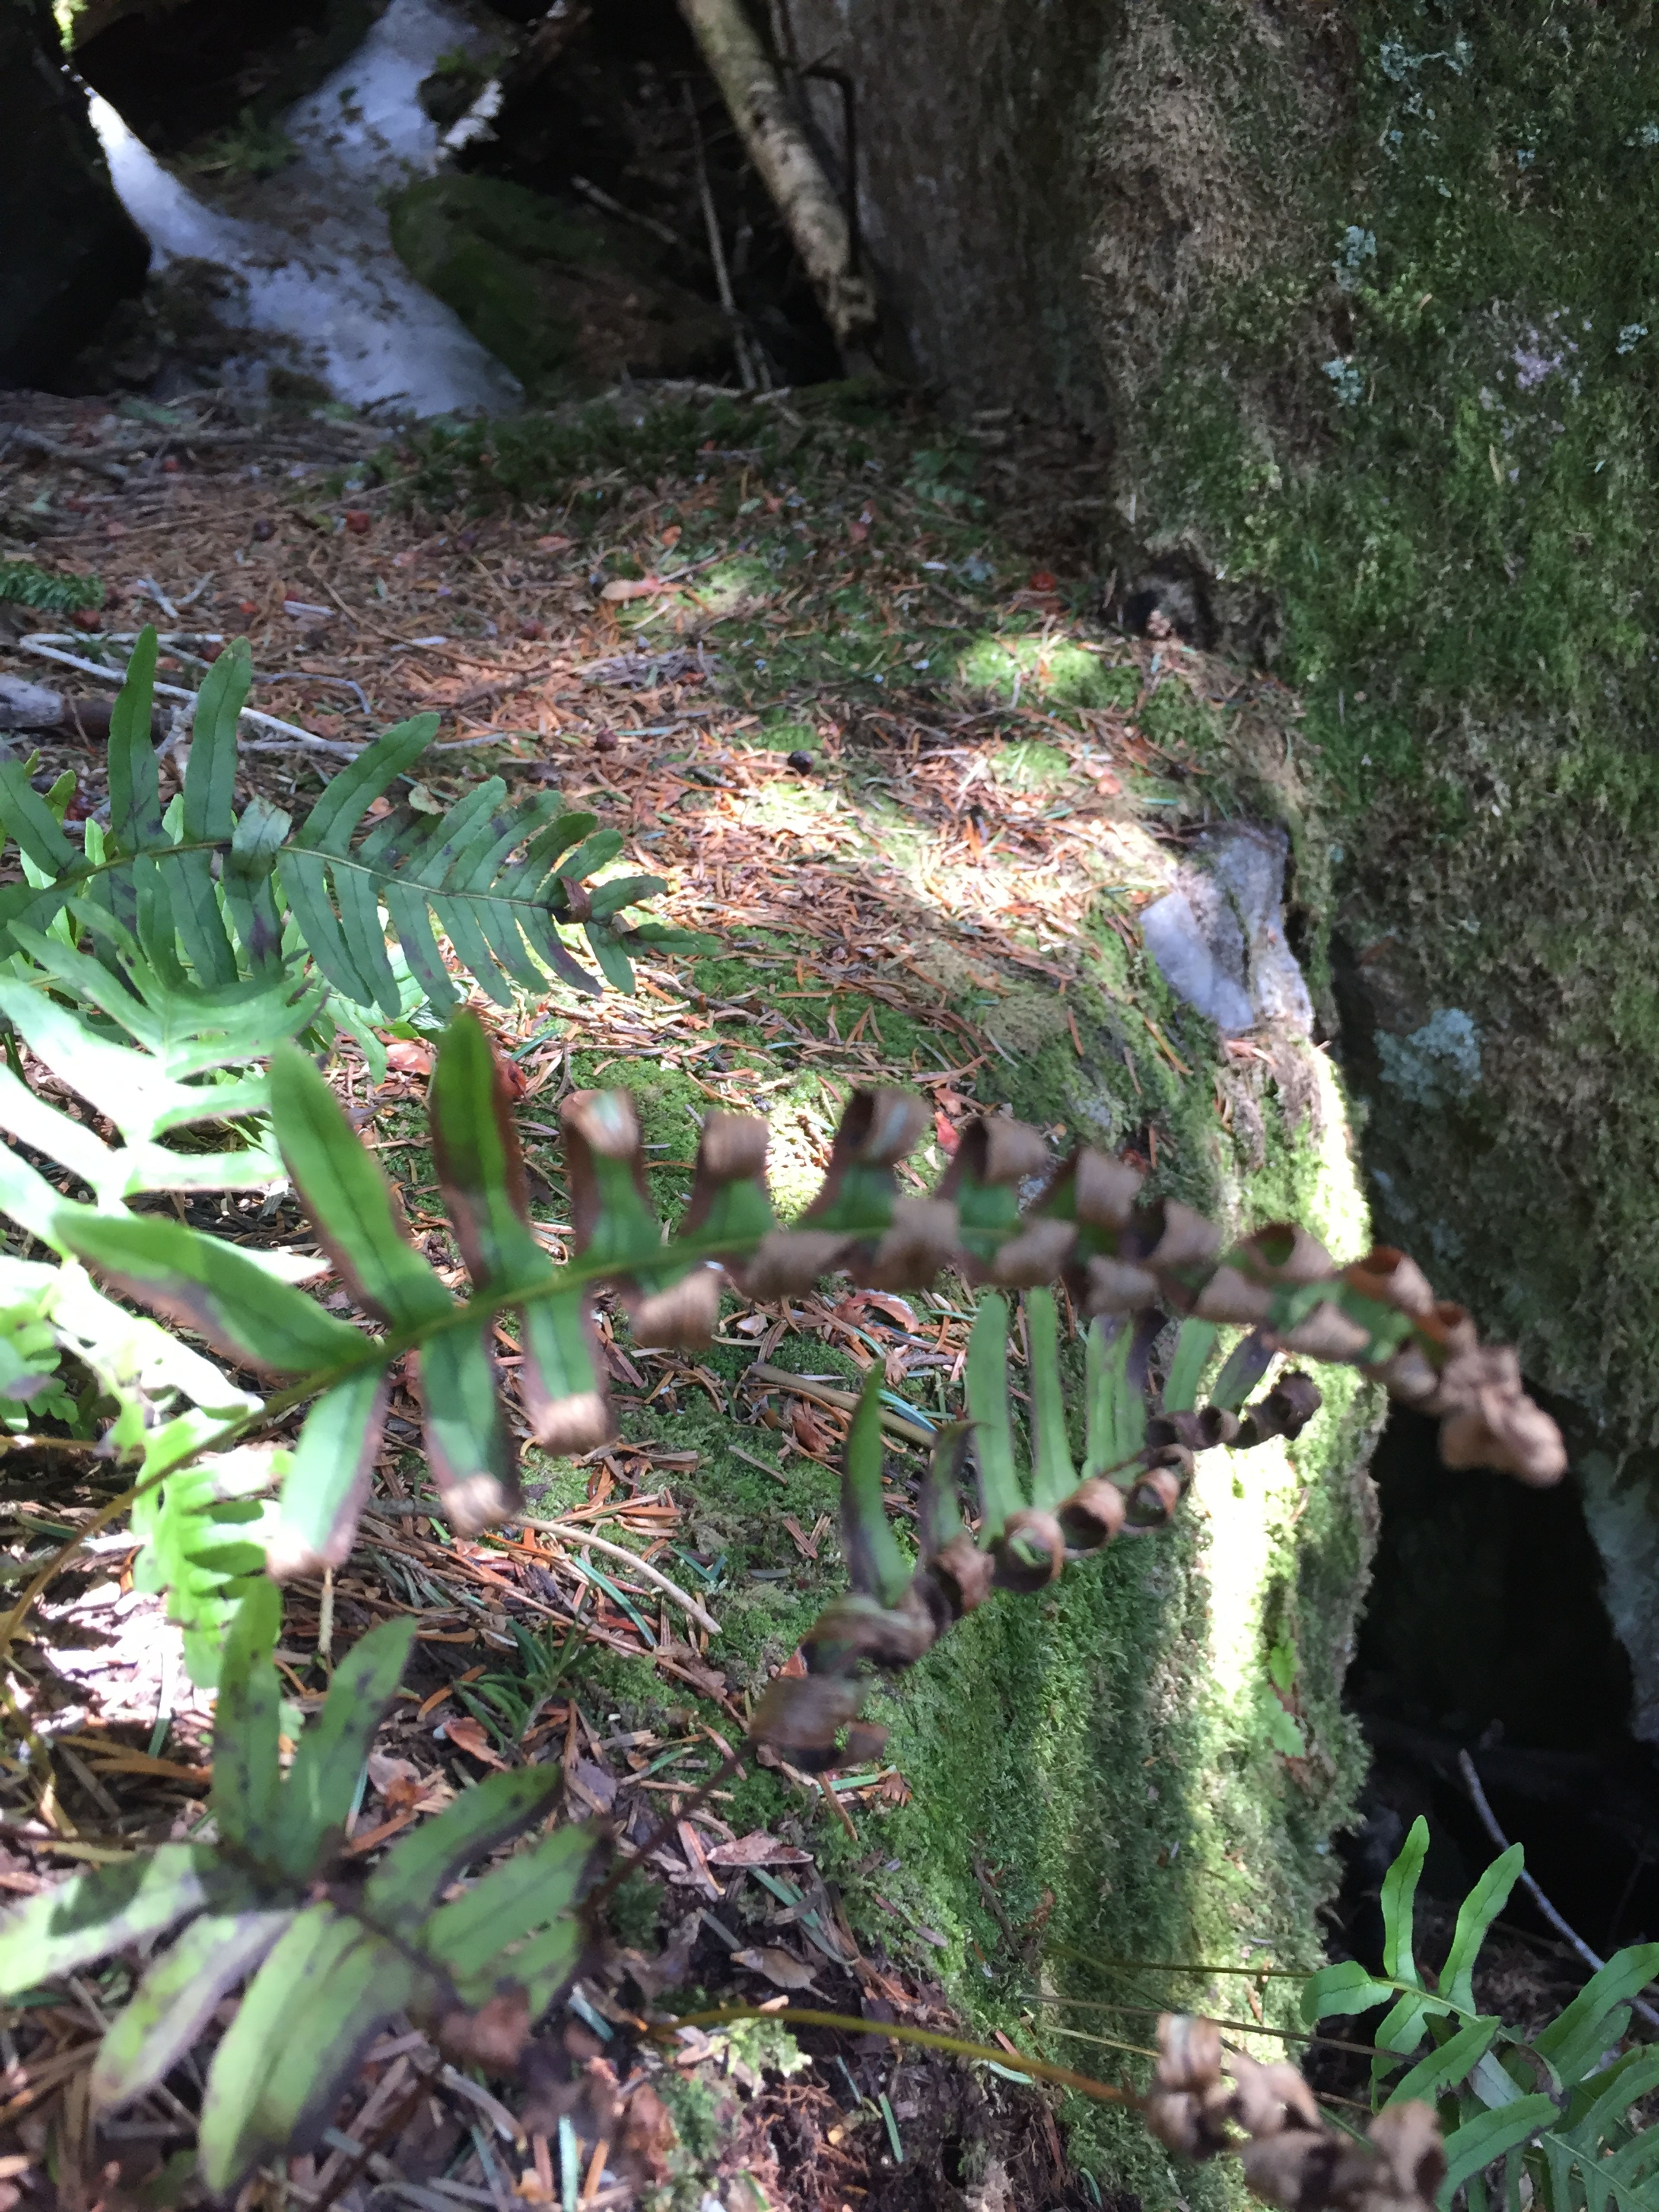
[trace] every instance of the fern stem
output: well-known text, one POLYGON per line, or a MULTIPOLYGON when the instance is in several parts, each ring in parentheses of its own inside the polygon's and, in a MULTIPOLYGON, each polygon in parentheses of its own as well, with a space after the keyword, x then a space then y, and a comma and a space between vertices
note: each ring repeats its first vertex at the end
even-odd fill
POLYGON ((757 2005, 720 2008, 653 2024, 653 2033, 661 2036, 684 2027, 711 2027, 755 2018, 818 2027, 862 2036, 875 2034, 990 2063, 1074 2089, 1095 2100, 1142 2109, 1145 2100, 1135 2092, 1121 2085, 1108 2084, 1047 2062, 934 2031, 791 2005, 776 2010, 757 2005))

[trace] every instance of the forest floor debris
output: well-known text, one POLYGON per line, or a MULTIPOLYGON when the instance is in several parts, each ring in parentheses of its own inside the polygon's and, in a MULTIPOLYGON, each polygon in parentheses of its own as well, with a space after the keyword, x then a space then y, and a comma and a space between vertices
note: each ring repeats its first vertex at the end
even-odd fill
MULTIPOLYGON (((559 1256, 569 1231, 555 1123, 570 1088, 624 1081, 641 1103, 658 1209, 679 1208, 704 1104, 771 1113, 774 1181, 787 1207, 817 1182, 837 1099, 855 1082, 919 1085, 933 1103, 934 1164, 1018 1065, 1002 1004, 1034 985, 1077 1054, 1078 932, 1102 925, 1137 945, 1136 908, 1175 879, 1171 854, 1231 789, 1206 742, 1216 719, 1282 720, 1283 695, 1171 641, 1125 640, 1097 621, 1087 591, 1016 553, 1066 457, 1034 458, 1031 485, 990 519, 983 453, 851 393, 842 409, 678 391, 610 435, 507 426, 390 431, 333 410, 256 423, 214 398, 158 407, 16 397, 0 430, 0 549, 53 577, 96 577, 101 605, 4 609, 0 669, 103 700, 114 690, 27 649, 43 634, 119 673, 123 638, 156 621, 167 678, 187 689, 231 635, 252 637, 260 708, 343 752, 411 713, 443 718, 418 791, 440 809, 482 773, 552 786, 626 835, 622 864, 667 878, 662 916, 704 933, 705 954, 640 968, 638 993, 484 1009, 509 1062, 543 1242, 559 1256)), ((650 1852, 657 1893, 619 1899, 620 1948, 564 2025, 562 2113, 579 2142, 584 2207, 714 2185, 816 2212, 1000 2201, 1057 2206, 1099 2201, 1066 2166, 1050 2108, 1036 2093, 884 2043, 878 2023, 950 2017, 926 1964, 946 1940, 908 1908, 880 1846, 880 1821, 909 1791, 896 1766, 815 1779, 750 1763, 680 1820, 745 1728, 753 1688, 839 1571, 832 1516, 848 1381, 882 1364, 901 1513, 918 1444, 957 1409, 970 1314, 951 1290, 728 1304, 703 1359, 633 1346, 619 1314, 600 1316, 622 1437, 581 1462, 526 1466, 535 1516, 471 1542, 428 1517, 413 1399, 394 1401, 374 1500, 347 1565, 290 1589, 279 1657, 297 1717, 316 1708, 337 1652, 391 1613, 418 1614, 416 1659, 364 1776, 349 1844, 359 1862, 491 1769, 556 1758, 575 1805, 609 1815, 636 1845, 669 1814, 678 1826, 650 1852), (664 1989, 769 1996, 796 1988, 873 2022, 867 2038, 765 2036, 690 2030, 667 2060, 638 2031, 664 1989), (827 1821, 862 1852, 859 1899, 817 1874, 812 1838, 827 1821), (712 1500, 699 1481, 717 1422, 746 1492, 712 1500)), ((127 1540, 107 1536, 52 1588, 13 1679, 23 1732, 0 1767, 0 1888, 26 1896, 73 1866, 199 1830, 210 1768, 210 1701, 191 1687, 158 1601, 132 1587, 127 1540)), ((558 2129, 524 2125, 411 2033, 370 2053, 355 2107, 264 2203, 570 2203, 558 2129)), ((185 2201, 189 2115, 170 2090, 94 2136, 83 2091, 99 2021, 120 1992, 99 1982, 16 2013, 0 2033, 0 2203, 29 2204, 47 2164, 64 2203, 185 2201)), ((421 1109, 431 1047, 405 1026, 381 1085, 347 1051, 341 1089, 435 1265, 459 1271, 433 1182, 421 1109)), ((106 1474, 15 1457, 5 1462, 0 1573, 16 1582, 97 1505, 106 1474)), ((334 763, 264 742, 244 757, 247 787, 303 811, 334 763)), ((38 776, 76 772, 79 816, 103 804, 99 750, 58 727, 40 732, 38 776)), ((306 1227, 290 1205, 243 1209, 242 1234, 304 1249, 306 1227)), ((1124 999, 1146 1050, 1185 1078, 1182 1034, 1124 999)), ((237 1209, 214 1198, 187 1204, 224 1233, 237 1209)), ((1158 1112, 1139 1139, 1158 1165, 1158 1112)))

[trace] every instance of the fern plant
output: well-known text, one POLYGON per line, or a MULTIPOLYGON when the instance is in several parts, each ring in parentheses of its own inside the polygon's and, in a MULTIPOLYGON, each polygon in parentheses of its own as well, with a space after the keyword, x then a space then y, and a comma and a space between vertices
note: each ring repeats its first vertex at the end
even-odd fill
POLYGON ((302 824, 261 797, 234 811, 237 727, 253 673, 247 640, 235 640, 210 667, 200 688, 182 793, 163 811, 150 726, 158 637, 149 627, 138 635, 112 716, 108 750, 109 827, 90 826, 80 849, 20 762, 0 762, 0 826, 26 863, 26 881, 0 889, 0 955, 24 944, 18 929, 42 931, 71 901, 99 907, 134 936, 143 957, 167 981, 222 990, 254 977, 269 982, 283 970, 283 908, 328 985, 348 1004, 398 1019, 404 998, 386 950, 390 928, 425 1000, 441 1014, 459 1000, 434 931, 442 930, 463 969, 497 1003, 511 1005, 514 986, 544 992, 549 972, 578 990, 594 994, 603 984, 568 951, 560 931, 579 924, 604 981, 632 990, 631 945, 691 941, 657 924, 621 928, 624 911, 665 888, 661 878, 636 875, 591 886, 587 879, 620 852, 623 837, 546 793, 509 802, 502 779, 492 776, 438 815, 398 805, 363 830, 371 809, 432 744, 439 718, 420 715, 386 732, 331 781, 302 824))
POLYGON ((1378 1976, 1353 1960, 1325 1967, 1309 1979, 1302 1997, 1306 2022, 1389 2007, 1374 2036, 1373 2102, 1385 2112, 1415 2099, 1437 2104, 1445 2132, 1446 2175, 1437 2202, 1447 2212, 1458 2189, 1466 2189, 1469 2212, 1488 2212, 1487 2171, 1503 2162, 1502 2204, 1513 2212, 1529 2200, 1552 2212, 1659 2212, 1659 2129, 1633 2124, 1631 2110, 1659 2087, 1659 2050, 1618 2051, 1632 2017, 1630 2002, 1659 1972, 1659 1942, 1627 1948, 1613 1956, 1551 2024, 1529 2038, 1476 2008, 1472 1976, 1482 1945, 1522 1870, 1523 1847, 1514 1844, 1488 1867, 1461 1906, 1449 1953, 1437 1975, 1427 1973, 1415 1960, 1414 1899, 1430 1840, 1426 1821, 1419 1817, 1383 1882, 1381 1900, 1384 1927, 1383 1972, 1378 1976))
POLYGON ((0 559, 0 600, 45 612, 67 614, 102 605, 106 589, 97 575, 49 571, 29 559, 0 559))
POLYGON ((1068 1440, 1056 1299, 1041 1286, 1024 1295, 1030 1421, 1027 1465, 1021 1474, 1010 1410, 1009 1305, 998 1292, 981 1298, 965 1363, 968 1419, 944 1431, 933 1451, 918 1499, 919 1557, 909 1557, 888 1522, 882 1492, 881 1369, 872 1368, 850 1428, 843 1466, 841 1534, 853 1592, 829 1607, 803 1642, 805 1677, 776 1677, 756 1715, 755 1731, 809 1771, 877 1754, 884 1734, 859 1720, 875 1680, 905 1670, 997 1588, 1026 1594, 1048 1587, 1072 1561, 1117 1539, 1166 1527, 1194 1473, 1195 1451, 1224 1444, 1244 1449, 1278 1436, 1292 1440, 1321 1407, 1321 1394, 1308 1377, 1292 1370, 1241 1418, 1239 1408, 1272 1358, 1261 1337, 1246 1337, 1219 1373, 1206 1406, 1196 1411, 1198 1386, 1218 1332, 1215 1323, 1189 1317, 1178 1327, 1156 1411, 1150 1413, 1146 1357, 1164 1316, 1135 1328, 1097 1316, 1086 1335, 1083 1468, 1074 1465, 1068 1440), (977 1530, 970 1534, 962 1511, 960 1482, 969 1455, 976 1474, 977 1530))
POLYGON ((50 1321, 46 1318, 43 1296, 0 1309, 0 1425, 14 1435, 26 1433, 42 1417, 72 1428, 81 1422, 81 1408, 60 1373, 64 1349, 50 1321))
POLYGON ((575 1976, 586 1941, 581 1903, 606 1848, 593 1827, 555 1828, 451 1894, 458 1878, 552 1812, 563 1779, 556 1762, 492 1776, 393 1846, 361 1884, 339 1872, 347 1820, 375 1732, 395 1694, 412 1642, 412 1621, 387 1622, 363 1637, 337 1665, 320 1713, 301 1735, 284 1779, 278 1737, 291 1727, 271 1657, 280 1613, 277 1590, 263 1579, 241 1600, 227 1640, 216 1724, 211 1797, 218 1841, 167 1844, 76 1876, 0 1919, 0 1997, 10 1998, 136 1945, 150 1951, 131 1997, 104 2037, 89 2081, 94 2110, 113 2111, 161 2084, 240 1988, 240 2000, 213 2051, 199 2115, 198 2164, 208 2189, 229 2193, 266 2157, 314 2148, 368 2046, 390 2020, 406 2014, 439 2032, 455 2055, 513 2053, 575 1976))
MULTIPOLYGON (((1146 1494, 1165 1497, 1197 1446, 1233 1436, 1234 1406, 1278 1351, 1352 1361, 1411 1402, 1442 1414, 1449 1456, 1510 1467, 1531 1480, 1553 1480, 1565 1463, 1558 1431, 1522 1392, 1512 1354, 1480 1346, 1462 1310, 1437 1304, 1409 1261, 1386 1250, 1341 1269, 1304 1230, 1272 1226, 1231 1246, 1200 1216, 1170 1200, 1142 1201, 1138 1174, 1085 1148, 1055 1164, 1036 1134, 998 1116, 969 1131, 934 1197, 901 1198, 896 1170, 926 1126, 921 1101, 894 1091, 855 1093, 836 1134, 823 1188, 794 1228, 778 1227, 764 1188, 765 1125, 741 1115, 712 1114, 701 1141, 691 1203, 678 1237, 665 1238, 647 1203, 639 1129, 626 1093, 579 1092, 562 1107, 576 1256, 556 1267, 534 1234, 510 1098, 481 1022, 463 1009, 444 1033, 428 1091, 434 1163, 473 1289, 459 1300, 409 1241, 391 1188, 311 1060, 292 1046, 279 1048, 268 1076, 271 1128, 283 1162, 339 1278, 379 1332, 337 1318, 235 1244, 161 1217, 59 1204, 49 1221, 52 1237, 127 1296, 195 1332, 246 1368, 292 1382, 189 1446, 191 1458, 231 1445, 256 1425, 313 1400, 285 1471, 279 1516, 263 1534, 272 1570, 283 1575, 341 1563, 349 1552, 380 1439, 392 1365, 415 1351, 428 1462, 452 1520, 465 1531, 513 1515, 520 1504, 514 1434, 497 1393, 496 1325, 516 1327, 521 1408, 537 1440, 559 1452, 592 1448, 611 1431, 591 1307, 598 1286, 614 1285, 643 1343, 705 1341, 717 1314, 723 1271, 757 1297, 799 1292, 836 1267, 881 1288, 925 1285, 947 1264, 976 1281, 1039 1286, 1059 1277, 1090 1314, 1186 1314, 1193 1322, 1158 1415, 1136 1446, 1146 1494), (1217 1324, 1245 1324, 1210 1407, 1184 1407, 1217 1324), (1022 1212, 1019 1185, 1047 1171, 1041 1194, 1022 1212)), ((1008 1559, 1054 1543, 1052 1513, 1039 1526, 1010 1522, 1008 1559)), ((1295 1417, 1289 1382, 1249 1415, 1253 1434, 1295 1417)), ((1044 1499, 1057 1498, 1048 1442, 1040 1444, 1044 1499)))

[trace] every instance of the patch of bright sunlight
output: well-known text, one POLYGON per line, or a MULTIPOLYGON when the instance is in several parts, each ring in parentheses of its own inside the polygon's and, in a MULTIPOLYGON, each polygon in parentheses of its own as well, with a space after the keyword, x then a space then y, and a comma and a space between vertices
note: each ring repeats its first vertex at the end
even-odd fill
MULTIPOLYGON (((1234 1724, 1249 1732, 1257 1722, 1267 1678, 1262 1607, 1273 1583, 1273 1555, 1297 1506, 1303 1480, 1285 1444, 1277 1440, 1245 1454, 1205 1453, 1198 1458, 1193 1498, 1208 1528, 1210 1662, 1216 1697, 1228 1708, 1234 1724)), ((1340 1261, 1357 1256, 1370 1244, 1370 1214, 1355 1167, 1345 1101, 1323 1054, 1309 1054, 1319 1090, 1314 1109, 1291 1142, 1310 1147, 1299 1191, 1301 1217, 1340 1261)), ((1314 1462, 1321 1456, 1321 1429, 1344 1418, 1358 1382, 1350 1370, 1334 1366, 1319 1370, 1325 1404, 1309 1433, 1314 1462)))
POLYGON ((1028 703, 1106 708, 1123 702, 1118 672, 1103 665, 1098 656, 1064 639, 1038 636, 1007 636, 987 632, 964 647, 955 659, 955 679, 995 698, 1012 701, 1016 693, 1028 703))
POLYGON ((734 810, 738 822, 744 827, 775 833, 782 832, 805 837, 819 836, 834 823, 846 820, 848 811, 836 793, 808 781, 793 782, 780 780, 737 796, 734 810))

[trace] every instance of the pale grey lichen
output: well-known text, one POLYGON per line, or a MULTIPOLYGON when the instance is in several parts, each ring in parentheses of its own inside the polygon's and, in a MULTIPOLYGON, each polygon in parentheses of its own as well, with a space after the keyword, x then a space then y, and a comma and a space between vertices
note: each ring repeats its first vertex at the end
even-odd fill
POLYGON ((1367 274, 1367 264, 1375 264, 1377 256, 1377 246, 1374 232, 1359 225, 1350 225, 1346 228, 1333 268, 1339 288, 1345 291, 1352 291, 1358 288, 1367 274))
POLYGON ((1415 1104, 1433 1108, 1467 1098, 1481 1081, 1481 1059, 1478 1033, 1471 1016, 1461 1009, 1437 1009, 1426 1024, 1405 1038, 1379 1031, 1376 1042, 1383 1080, 1415 1104))

